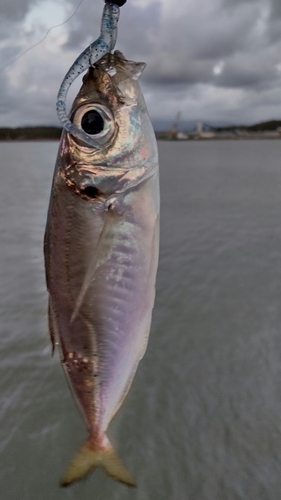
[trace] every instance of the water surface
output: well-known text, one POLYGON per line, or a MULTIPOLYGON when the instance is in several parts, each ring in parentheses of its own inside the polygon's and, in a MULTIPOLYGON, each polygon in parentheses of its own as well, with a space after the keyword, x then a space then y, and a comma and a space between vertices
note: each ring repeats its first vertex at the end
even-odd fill
POLYGON ((86 436, 85 426, 75 406, 56 357, 51 357, 46 316, 47 300, 44 277, 42 245, 51 181, 58 143, 52 142, 20 143, 0 143, 1 161, 0 205, 0 344, 1 352, 0 375, 0 498, 4 500, 112 500, 280 500, 281 482, 281 265, 281 141, 212 141, 208 142, 160 142, 161 184, 161 247, 156 299, 151 336, 146 356, 141 363, 130 394, 109 430, 111 438, 128 467, 137 478, 138 488, 133 490, 116 483, 97 470, 89 479, 66 490, 59 489, 58 482, 69 461, 86 436))

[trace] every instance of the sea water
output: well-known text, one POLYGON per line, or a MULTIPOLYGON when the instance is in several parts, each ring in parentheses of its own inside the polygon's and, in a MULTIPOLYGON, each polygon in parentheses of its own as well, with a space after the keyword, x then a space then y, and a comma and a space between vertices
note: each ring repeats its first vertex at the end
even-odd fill
POLYGON ((109 435, 118 452, 137 481, 137 489, 131 489, 110 479, 100 470, 95 471, 88 479, 67 489, 59 489, 59 480, 73 456, 87 435, 85 425, 77 409, 62 372, 57 354, 52 358, 47 328, 47 299, 43 260, 43 238, 51 183, 58 142, 0 143, 0 351, 0 500, 280 500, 281 490, 281 141, 267 141, 237 141, 159 142, 161 182, 161 244, 156 301, 148 350, 140 365, 130 393, 110 428, 109 435))

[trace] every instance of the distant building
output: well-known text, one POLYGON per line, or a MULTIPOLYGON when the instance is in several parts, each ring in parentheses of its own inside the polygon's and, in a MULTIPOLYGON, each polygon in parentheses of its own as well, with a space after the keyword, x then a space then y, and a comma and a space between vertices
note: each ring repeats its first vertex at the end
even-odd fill
POLYGON ((196 130, 197 134, 201 135, 203 131, 203 123, 202 121, 198 121, 196 126, 196 130))
POLYGON ((188 134, 187 134, 183 132, 178 132, 176 138, 179 140, 185 140, 189 138, 188 134))
POLYGON ((211 131, 202 131, 200 135, 200 138, 205 139, 213 139, 215 137, 215 133, 211 131))

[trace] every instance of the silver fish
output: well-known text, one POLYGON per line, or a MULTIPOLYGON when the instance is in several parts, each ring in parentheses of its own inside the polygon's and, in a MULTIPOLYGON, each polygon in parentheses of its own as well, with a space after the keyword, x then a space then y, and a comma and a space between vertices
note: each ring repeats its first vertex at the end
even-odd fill
POLYGON ((49 327, 53 348, 58 344, 63 368, 88 427, 89 437, 71 463, 61 482, 64 487, 84 476, 97 466, 102 466, 109 475, 129 485, 135 485, 134 480, 114 450, 106 435, 109 423, 121 405, 130 387, 139 362, 146 350, 154 302, 159 240, 159 191, 157 143, 137 79, 146 65, 126 60, 120 51, 103 57, 84 77, 82 86, 72 106, 71 121, 94 138, 100 148, 91 147, 63 130, 54 176, 44 243, 47 286, 49 294, 49 327))

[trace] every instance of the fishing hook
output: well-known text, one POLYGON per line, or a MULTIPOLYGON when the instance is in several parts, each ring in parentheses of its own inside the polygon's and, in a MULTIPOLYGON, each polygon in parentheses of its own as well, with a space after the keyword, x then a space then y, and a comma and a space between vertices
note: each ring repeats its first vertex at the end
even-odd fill
POLYGON ((72 135, 87 144, 96 148, 100 148, 100 145, 89 135, 70 121, 66 111, 66 100, 68 91, 71 85, 78 76, 92 66, 106 54, 113 50, 117 39, 117 26, 120 12, 120 8, 127 0, 115 0, 114 4, 111 1, 105 0, 105 4, 101 22, 101 30, 99 38, 87 47, 78 57, 74 62, 66 74, 61 85, 58 93, 56 106, 58 117, 64 129, 72 135))

